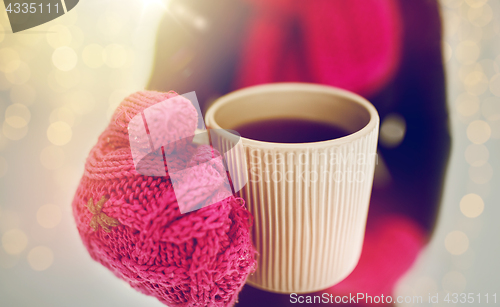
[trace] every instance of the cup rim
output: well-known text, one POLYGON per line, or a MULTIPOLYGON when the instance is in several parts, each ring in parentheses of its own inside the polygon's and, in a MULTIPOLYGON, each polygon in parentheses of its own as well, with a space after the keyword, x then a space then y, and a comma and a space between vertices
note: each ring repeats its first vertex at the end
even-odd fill
POLYGON ((326 85, 312 83, 290 82, 283 82, 279 83, 270 83, 252 86, 240 89, 219 97, 208 109, 205 116, 205 122, 208 129, 218 129, 220 132, 223 128, 215 120, 215 115, 218 109, 230 103, 234 100, 252 94, 263 94, 267 93, 294 90, 299 90, 330 94, 345 98, 354 102, 366 109, 370 116, 369 122, 363 127, 355 132, 343 137, 323 141, 300 143, 285 143, 261 141, 247 138, 240 136, 244 143, 253 147, 261 147, 298 148, 302 148, 306 147, 313 148, 321 148, 326 146, 339 145, 349 143, 366 135, 373 131, 379 125, 379 116, 375 107, 367 100, 361 96, 352 92, 337 87, 326 85))

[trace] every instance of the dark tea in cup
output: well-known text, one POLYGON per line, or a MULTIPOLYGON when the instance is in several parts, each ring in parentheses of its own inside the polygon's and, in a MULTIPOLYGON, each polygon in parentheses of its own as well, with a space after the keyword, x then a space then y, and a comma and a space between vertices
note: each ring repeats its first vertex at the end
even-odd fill
POLYGON ((332 123, 296 118, 275 118, 256 121, 241 125, 234 128, 242 137, 260 141, 282 143, 304 143, 325 141, 343 137, 349 134, 346 130, 332 123))

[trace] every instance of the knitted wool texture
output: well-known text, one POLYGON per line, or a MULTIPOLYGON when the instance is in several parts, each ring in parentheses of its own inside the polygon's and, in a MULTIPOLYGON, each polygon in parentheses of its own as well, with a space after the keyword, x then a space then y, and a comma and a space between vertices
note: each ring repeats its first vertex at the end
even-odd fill
MULTIPOLYGON (((118 277, 126 281, 135 289, 145 294, 153 296, 169 306, 224 306, 233 305, 249 274, 255 270, 255 250, 251 242, 249 230, 251 223, 251 216, 244 206, 243 200, 232 196, 207 207, 185 214, 180 213, 169 177, 150 177, 139 174, 135 169, 131 153, 127 129, 130 119, 152 105, 176 96, 174 92, 164 93, 144 91, 136 93, 126 98, 116 110, 109 125, 101 135, 87 158, 84 172, 72 204, 75 221, 82 240, 91 257, 109 269, 118 277), (93 215, 87 205, 90 199, 96 204, 103 196, 106 200, 100 212, 120 222, 118 226, 111 227, 109 233, 99 226, 96 232, 89 225, 93 215)), ((216 174, 222 175, 220 166, 207 163, 206 174, 199 174, 197 180, 186 180, 186 184, 197 187, 197 196, 207 188, 199 183, 209 180, 216 174)), ((199 158, 212 152, 202 145, 191 161, 178 161, 187 165, 198 164, 199 158)))

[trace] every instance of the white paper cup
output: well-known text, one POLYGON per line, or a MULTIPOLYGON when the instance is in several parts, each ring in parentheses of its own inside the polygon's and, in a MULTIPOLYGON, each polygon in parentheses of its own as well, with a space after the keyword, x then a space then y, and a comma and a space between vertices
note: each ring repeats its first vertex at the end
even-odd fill
MULTIPOLYGON (((365 229, 375 164, 379 119, 376 109, 365 99, 351 92, 327 86, 301 83, 277 83, 251 87, 233 92, 218 99, 206 113, 206 125, 213 129, 234 129, 241 125, 260 120, 278 118, 297 118, 333 123, 349 132, 347 136, 326 141, 307 143, 273 143, 241 138, 246 167, 239 167, 239 177, 248 179, 248 183, 237 193, 246 201, 247 207, 254 217, 252 232, 253 242, 258 252, 258 269, 246 280, 251 285, 268 291, 284 293, 307 293, 327 288, 339 282, 352 272, 360 257, 365 229)), ((241 156, 228 154, 228 164, 241 164, 241 156)))

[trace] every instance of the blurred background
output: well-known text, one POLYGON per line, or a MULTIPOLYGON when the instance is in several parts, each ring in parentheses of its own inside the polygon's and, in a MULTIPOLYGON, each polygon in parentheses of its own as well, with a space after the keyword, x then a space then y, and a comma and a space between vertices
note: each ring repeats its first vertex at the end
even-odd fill
MULTIPOLYGON (((80 240, 73 220, 70 204, 83 170, 85 158, 116 107, 125 96, 146 86, 152 69, 156 31, 162 15, 169 12, 169 3, 164 0, 84 0, 64 16, 37 27, 12 35, 4 5, 0 6, 0 306, 164 306, 155 299, 138 293, 91 259, 80 240)), ((431 242, 421 254, 411 270, 399 281, 396 291, 397 295, 424 295, 450 292, 487 293, 500 295, 500 224, 497 220, 500 216, 500 85, 500 2, 493 0, 441 0, 440 4, 444 28, 443 50, 447 82, 447 94, 452 136, 452 151, 438 223, 431 242)), ((204 28, 207 24, 202 15, 193 19, 194 27, 204 28)))

